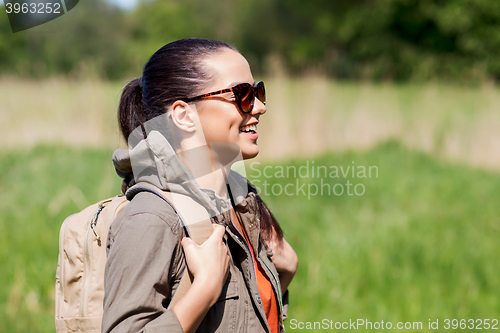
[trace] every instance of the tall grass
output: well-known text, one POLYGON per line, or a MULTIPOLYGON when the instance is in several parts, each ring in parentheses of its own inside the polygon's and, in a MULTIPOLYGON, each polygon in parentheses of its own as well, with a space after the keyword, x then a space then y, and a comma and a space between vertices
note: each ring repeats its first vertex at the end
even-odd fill
POLYGON ((109 147, 116 147, 120 142, 116 121, 116 112, 121 90, 120 84, 100 81, 96 79, 80 81, 53 78, 41 81, 25 80, 14 77, 0 79, 0 112, 2 119, 0 126, 0 141, 3 147, 15 148, 20 147, 30 147, 46 143, 57 144, 61 143, 74 146, 109 147))
MULTIPOLYGON (((299 269, 290 287, 290 318, 305 322, 326 319, 337 321, 362 318, 374 321, 423 321, 425 333, 428 319, 440 321, 441 328, 444 319, 498 318, 500 307, 497 295, 500 287, 500 266, 498 262, 500 223, 500 175, 449 163, 409 149, 391 141, 364 153, 350 151, 339 154, 326 154, 309 159, 297 158, 281 164, 247 164, 247 174, 262 190, 262 195, 283 226, 286 237, 299 256, 299 269), (298 169, 313 162, 315 166, 338 167, 377 167, 378 178, 372 168, 372 178, 362 178, 349 172, 336 178, 329 171, 328 176, 282 176, 278 173, 280 166, 298 169), (307 196, 301 192, 290 196, 277 193, 289 183, 315 188, 311 185, 344 184, 348 181, 353 184, 364 184, 364 195, 328 194, 307 196), (264 193, 263 181, 268 181, 269 196, 264 193), (269 177, 263 175, 265 165, 269 177)), ((0 264, 0 332, 53 332, 54 289, 59 227, 65 217, 91 203, 119 192, 120 183, 113 170, 108 150, 66 148, 59 146, 44 146, 0 152, 0 264)), ((292 185, 287 192, 296 190, 292 185)))
MULTIPOLYGON (((296 180, 279 175, 280 164, 268 165, 268 175, 274 173, 280 178, 255 177, 264 193, 263 180, 269 183, 267 201, 286 231, 285 236, 299 254, 299 269, 291 288, 290 319, 306 322, 326 319, 342 322, 360 318, 374 322, 423 322, 424 332, 429 332, 428 320, 439 320, 442 332, 445 319, 473 319, 498 318, 500 311, 498 292, 500 285, 500 264, 498 260, 500 227, 500 176, 438 161, 426 155, 404 149, 399 144, 389 143, 365 154, 349 152, 341 155, 326 155, 309 160, 309 165, 347 167, 357 166, 355 176, 335 178, 328 176, 300 178, 298 184, 304 184, 305 193, 294 193, 296 180), (307 189, 310 184, 323 185, 346 184, 347 179, 352 184, 363 184, 366 191, 362 196, 327 194, 327 187, 322 195, 315 195, 308 199, 307 189), (360 178, 357 173, 360 166, 378 166, 378 177, 360 178), (288 184, 294 184, 287 189, 291 196, 279 192, 288 184)), ((306 160, 298 159, 282 165, 298 169, 308 164, 306 160)), ((250 172, 248 177, 259 176, 258 172, 250 172)))
MULTIPOLYGON (((259 125, 260 143, 263 147, 261 159, 271 161, 307 155, 312 156, 328 151, 367 150, 389 139, 393 139, 409 147, 440 156, 445 159, 496 170, 500 168, 500 90, 494 86, 463 87, 429 83, 420 85, 414 84, 395 85, 391 84, 341 83, 320 78, 287 79, 282 77, 265 79, 268 96, 267 111, 259 125)), ((0 144, 5 147, 33 146, 42 143, 63 143, 75 146, 107 147, 113 148, 121 144, 116 123, 116 112, 122 88, 126 82, 109 83, 93 79, 80 82, 60 78, 43 81, 29 81, 12 78, 0 78, 0 112, 3 120, 0 124, 0 144)))

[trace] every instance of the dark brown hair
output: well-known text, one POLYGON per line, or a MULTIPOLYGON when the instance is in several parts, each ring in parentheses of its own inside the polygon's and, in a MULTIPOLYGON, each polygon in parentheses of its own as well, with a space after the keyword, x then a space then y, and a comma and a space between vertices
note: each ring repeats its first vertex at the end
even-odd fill
MULTIPOLYGON (((183 100, 198 95, 205 86, 209 84, 212 76, 203 66, 203 59, 226 49, 237 51, 234 47, 222 42, 207 39, 191 38, 176 41, 165 45, 153 54, 145 66, 142 76, 129 82, 123 90, 118 111, 118 120, 121 132, 126 141, 134 130, 146 122, 166 112, 168 106, 177 100, 183 100)), ((278 223, 263 201, 257 195, 257 200, 261 218, 261 235, 264 240, 268 241, 275 237, 280 241, 283 237, 283 233, 278 223)))
POLYGON ((206 57, 217 53, 225 49, 237 50, 226 43, 207 39, 191 38, 176 41, 165 45, 153 54, 145 66, 142 77, 131 81, 124 89, 121 98, 119 108, 118 117, 121 133, 126 141, 131 132, 142 124, 166 112, 166 108, 177 100, 185 99, 196 95, 210 82, 211 74, 204 69, 202 60, 206 57))
POLYGON ((283 237, 283 232, 278 222, 272 213, 264 202, 259 195, 256 195, 257 202, 259 210, 261 223, 260 228, 260 234, 265 241, 269 241, 274 238, 280 242, 282 241, 283 237))

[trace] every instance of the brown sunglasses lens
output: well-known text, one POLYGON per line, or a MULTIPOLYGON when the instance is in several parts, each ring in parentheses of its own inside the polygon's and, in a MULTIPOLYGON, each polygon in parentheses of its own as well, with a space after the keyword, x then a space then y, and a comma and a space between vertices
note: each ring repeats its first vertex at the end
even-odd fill
POLYGON ((244 113, 249 113, 252 111, 256 97, 263 103, 265 104, 266 100, 264 85, 262 81, 253 87, 247 83, 238 90, 237 99, 240 110, 244 113))
POLYGON ((239 91, 238 98, 237 98, 240 109, 243 113, 250 113, 253 108, 255 96, 252 88, 250 85, 246 86, 246 85, 240 90, 239 91))
POLYGON ((264 105, 266 102, 266 98, 264 84, 261 80, 260 83, 259 81, 254 89, 256 93, 257 96, 256 96, 264 105))

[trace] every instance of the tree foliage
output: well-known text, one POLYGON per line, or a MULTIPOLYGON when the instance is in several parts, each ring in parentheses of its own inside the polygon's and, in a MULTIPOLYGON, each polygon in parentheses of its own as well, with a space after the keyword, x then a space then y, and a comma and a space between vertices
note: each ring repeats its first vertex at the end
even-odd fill
POLYGON ((0 15, 0 71, 32 76, 63 74, 77 75, 90 69, 101 76, 113 79, 131 75, 138 75, 150 55, 161 46, 173 40, 190 37, 203 37, 223 40, 236 46, 250 61, 253 69, 264 74, 274 71, 277 58, 288 74, 321 73, 340 79, 407 80, 423 80, 434 79, 473 82, 489 79, 500 80, 500 58, 496 56, 500 51, 500 1, 496 0, 266 0, 221 0, 216 2, 205 0, 143 0, 132 11, 123 11, 100 0, 85 0, 65 16, 41 26, 14 35, 10 30, 6 15, 0 15))

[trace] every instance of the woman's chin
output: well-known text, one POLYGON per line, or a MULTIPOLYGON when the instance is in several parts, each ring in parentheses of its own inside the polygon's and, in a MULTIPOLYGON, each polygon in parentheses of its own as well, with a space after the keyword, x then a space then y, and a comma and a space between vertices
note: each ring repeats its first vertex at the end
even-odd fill
POLYGON ((242 156, 244 160, 251 159, 257 156, 259 152, 259 149, 257 145, 254 145, 256 146, 252 148, 254 149, 250 149, 242 150, 242 156))

